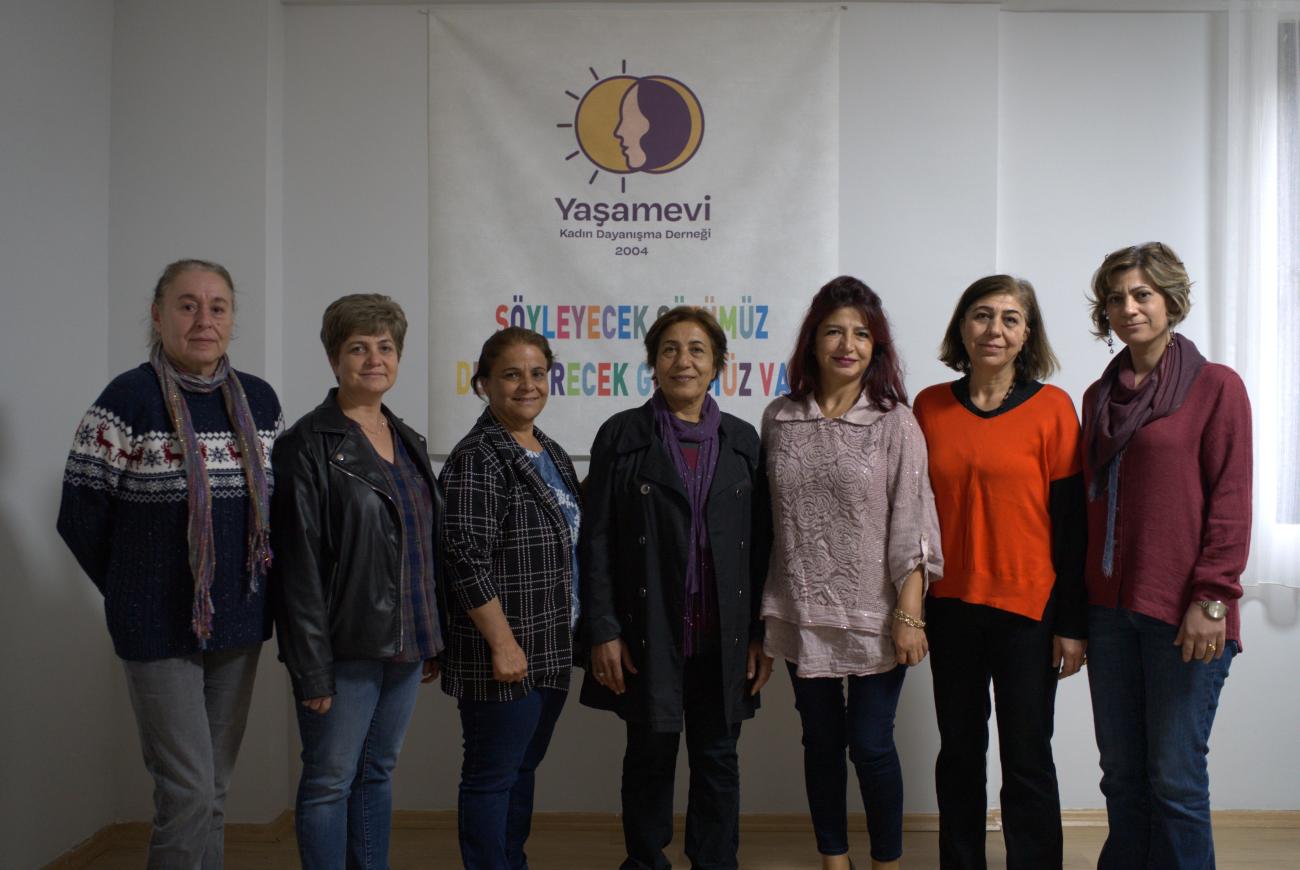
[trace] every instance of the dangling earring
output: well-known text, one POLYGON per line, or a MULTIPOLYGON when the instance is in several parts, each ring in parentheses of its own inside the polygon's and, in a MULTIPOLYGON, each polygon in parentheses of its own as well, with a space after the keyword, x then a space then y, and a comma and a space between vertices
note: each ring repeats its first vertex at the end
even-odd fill
POLYGON ((1114 353, 1113 344, 1114 342, 1112 333, 1108 325, 1105 341, 1108 347, 1109 354, 1113 355, 1114 353))

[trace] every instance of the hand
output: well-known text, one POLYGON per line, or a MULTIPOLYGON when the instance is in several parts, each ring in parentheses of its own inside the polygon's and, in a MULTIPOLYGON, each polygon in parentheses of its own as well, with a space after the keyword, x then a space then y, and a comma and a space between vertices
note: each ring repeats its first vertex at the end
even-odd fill
POLYGON ((901 665, 919 665, 928 653, 928 640, 923 629, 918 629, 898 619, 894 619, 891 631, 892 639, 895 647, 897 663, 901 665))
POLYGON ((319 715, 323 715, 331 709, 332 703, 332 696, 324 696, 302 700, 301 705, 319 715))
POLYGON ((494 680, 506 683, 518 683, 523 681, 527 674, 527 664, 526 657, 522 649, 511 635, 506 642, 491 648, 491 656, 494 680))
POLYGON ((421 683, 429 683, 437 680, 440 674, 440 667, 437 659, 428 659, 423 662, 423 666, 421 683))
POLYGON ((633 674, 637 673, 628 647, 625 641, 620 637, 595 646, 592 650, 591 659, 591 672, 599 684, 620 695, 626 691, 624 671, 633 674))
POLYGON ((1057 673, 1058 681, 1067 678, 1079 672, 1086 662, 1086 655, 1087 641, 1054 635, 1053 640, 1051 666, 1057 673))
POLYGON ((770 678, 773 666, 773 658, 766 655, 763 651, 763 644, 761 640, 750 640, 748 649, 747 668, 746 676, 752 683, 750 694, 754 697, 770 678))
POLYGON ((1182 661, 1187 662, 1196 660, 1208 663, 1223 656, 1226 643, 1226 619, 1216 620, 1210 619, 1199 605, 1192 603, 1187 609, 1173 645, 1182 647, 1182 661))

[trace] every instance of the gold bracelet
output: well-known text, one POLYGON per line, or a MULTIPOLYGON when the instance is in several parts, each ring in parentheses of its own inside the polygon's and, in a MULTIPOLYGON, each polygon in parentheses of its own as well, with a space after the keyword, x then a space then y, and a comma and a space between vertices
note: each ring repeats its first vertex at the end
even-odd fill
POLYGON ((915 629, 922 630, 926 628, 926 622, 922 619, 915 617, 899 608, 896 608, 893 612, 893 618, 915 629))

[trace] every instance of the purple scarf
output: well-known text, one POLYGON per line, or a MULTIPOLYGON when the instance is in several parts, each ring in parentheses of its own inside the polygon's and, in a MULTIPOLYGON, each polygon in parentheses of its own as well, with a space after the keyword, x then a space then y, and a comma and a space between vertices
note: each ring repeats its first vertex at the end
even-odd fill
POLYGON ((683 634, 683 654, 690 657, 702 639, 699 635, 712 621, 710 611, 714 601, 703 585, 709 551, 708 532, 705 514, 708 492, 716 469, 719 453, 719 431, 721 412, 716 402, 706 392, 698 424, 691 424, 677 417, 669 408, 660 390, 656 390, 651 400, 660 437, 686 489, 691 509, 691 522, 685 581, 685 608, 686 630, 683 634), (693 470, 683 453, 682 442, 698 444, 699 454, 693 470))
POLYGON ((1134 386, 1135 377, 1129 348, 1125 347, 1107 367, 1098 382, 1099 388, 1083 434, 1087 461, 1092 480, 1088 495, 1093 501, 1104 491, 1108 495, 1106 535, 1102 559, 1103 575, 1110 577, 1113 569, 1114 530, 1117 507, 1118 475, 1124 452, 1134 434, 1144 425, 1175 413, 1181 406, 1205 360, 1193 342, 1181 335, 1176 334, 1155 368, 1139 385, 1134 386))
POLYGON ((211 508, 211 494, 204 453, 195 432, 187 403, 180 391, 205 394, 220 389, 239 448, 249 494, 248 540, 247 545, 250 592, 257 590, 259 578, 265 574, 271 562, 269 538, 269 487, 262 447, 245 393, 227 357, 223 356, 210 379, 177 369, 165 355, 156 344, 149 359, 160 381, 164 402, 182 446, 187 493, 189 563, 193 577, 192 629, 203 649, 212 633, 214 609, 210 588, 216 571, 211 508))

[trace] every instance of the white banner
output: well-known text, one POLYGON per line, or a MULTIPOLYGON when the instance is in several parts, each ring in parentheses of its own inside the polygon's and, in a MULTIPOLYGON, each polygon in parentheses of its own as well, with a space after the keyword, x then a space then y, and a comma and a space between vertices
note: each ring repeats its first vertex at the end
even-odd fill
POLYGON ((430 442, 433 453, 447 453, 483 407, 468 384, 482 343, 497 329, 518 324, 547 335, 556 354, 549 405, 537 423, 574 454, 585 454, 600 423, 617 411, 643 403, 653 390, 643 344, 645 332, 662 311, 681 303, 712 308, 728 334, 729 362, 713 388, 722 408, 756 423, 769 399, 786 391, 785 367, 801 317, 815 289, 834 275, 838 251, 838 8, 828 6, 763 8, 716 5, 613 4, 572 6, 435 7, 430 21, 430 442))

